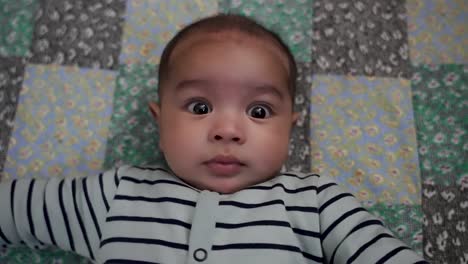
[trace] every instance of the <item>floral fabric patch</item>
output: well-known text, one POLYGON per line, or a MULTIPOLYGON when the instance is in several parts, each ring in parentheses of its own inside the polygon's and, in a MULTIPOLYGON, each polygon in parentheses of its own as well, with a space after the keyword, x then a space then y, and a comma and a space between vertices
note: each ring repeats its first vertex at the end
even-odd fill
POLYGON ((105 144, 108 132, 114 88, 115 73, 107 71, 88 70, 72 67, 66 67, 37 65, 37 66, 28 65, 25 70, 25 77, 19 99, 14 128, 9 143, 8 153, 4 168, 4 174, 5 178, 68 176, 72 177, 93 175, 101 171, 104 158, 105 144))
POLYGON ((358 199, 364 202, 376 202, 396 204, 420 204, 420 177, 417 152, 417 147, 410 93, 410 82, 404 79, 317 75, 313 79, 313 83, 311 95, 311 116, 310 127, 311 163, 313 172, 334 176, 340 182, 348 186, 358 199))
POLYGON ((120 60, 123 64, 142 63, 159 64, 160 57, 165 46, 175 33, 185 25, 199 18, 216 13, 217 9, 217 0, 211 0, 196 1, 174 0, 137 0, 137 1, 127 1, 127 11, 125 15, 125 22, 124 33, 122 41, 122 51, 120 55, 120 60))
POLYGON ((465 0, 447 0, 443 1, 437 0, 407 0, 408 20, 408 29, 411 61, 416 64, 443 64, 456 63, 460 64, 468 62, 468 53, 466 49, 468 46, 468 27, 467 29, 468 6, 465 0))

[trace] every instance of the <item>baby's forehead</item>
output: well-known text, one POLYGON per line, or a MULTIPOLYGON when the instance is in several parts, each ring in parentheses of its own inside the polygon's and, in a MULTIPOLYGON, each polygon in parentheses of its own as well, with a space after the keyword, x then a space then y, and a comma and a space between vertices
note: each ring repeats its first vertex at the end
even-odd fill
POLYGON ((226 29, 224 30, 215 31, 195 30, 179 40, 179 43, 175 46, 169 59, 169 64, 179 54, 196 44, 202 42, 211 42, 215 45, 221 41, 231 41, 238 44, 256 46, 260 46, 271 51, 278 56, 288 70, 289 71, 288 57, 277 42, 270 35, 256 35, 235 29, 226 29))

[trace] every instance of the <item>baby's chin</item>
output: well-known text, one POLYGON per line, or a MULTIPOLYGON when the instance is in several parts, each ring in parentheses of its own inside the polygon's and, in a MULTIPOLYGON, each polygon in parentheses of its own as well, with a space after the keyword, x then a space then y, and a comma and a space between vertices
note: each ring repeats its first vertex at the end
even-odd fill
POLYGON ((240 177, 236 177, 226 178, 221 177, 216 179, 215 179, 205 183, 199 183, 197 188, 201 190, 207 190, 220 193, 221 194, 233 194, 240 191, 244 189, 266 181, 267 181, 273 177, 269 177, 266 179, 258 179, 255 181, 246 181, 240 177))

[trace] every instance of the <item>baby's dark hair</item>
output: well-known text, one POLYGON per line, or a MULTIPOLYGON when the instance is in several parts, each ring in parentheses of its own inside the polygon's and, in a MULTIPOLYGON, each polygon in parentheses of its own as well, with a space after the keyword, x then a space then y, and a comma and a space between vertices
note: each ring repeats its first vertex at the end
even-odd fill
POLYGON ((204 18, 188 25, 177 33, 169 42, 166 46, 162 54, 158 71, 159 87, 159 93, 161 97, 161 84, 168 79, 169 71, 169 67, 171 55, 177 45, 192 34, 201 33, 216 33, 226 31, 235 31, 249 35, 258 38, 270 40, 285 54, 288 60, 289 68, 288 84, 291 97, 293 100, 296 87, 297 66, 293 56, 289 48, 276 33, 264 27, 252 19, 242 15, 234 14, 217 14, 212 16, 204 18))

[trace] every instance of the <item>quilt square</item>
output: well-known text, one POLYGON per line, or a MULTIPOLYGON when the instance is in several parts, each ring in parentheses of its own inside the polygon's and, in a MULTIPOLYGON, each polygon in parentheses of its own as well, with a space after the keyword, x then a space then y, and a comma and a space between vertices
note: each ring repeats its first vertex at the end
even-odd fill
POLYGON ((114 91, 115 73, 108 71, 91 70, 69 67, 29 65, 25 70, 25 78, 19 99, 14 128, 10 139, 8 153, 5 165, 4 174, 6 178, 64 176, 85 176, 92 175, 100 171, 104 158, 105 143, 107 137, 112 105, 112 96, 114 91))
POLYGON ((157 85, 158 81, 157 76, 157 66, 149 64, 140 64, 120 65, 114 98, 114 104, 110 127, 110 131, 108 140, 104 167, 109 168, 119 164, 143 165, 154 164, 163 162, 163 158, 162 154, 158 149, 159 136, 157 127, 148 107, 148 102, 158 102, 157 85))
POLYGON ((68 251, 61 250, 55 247, 51 247, 46 250, 37 250, 24 246, 17 246, 13 247, 5 248, 0 248, 0 263, 14 264, 35 263, 70 264, 91 264, 93 263, 89 260, 72 252, 68 251))
POLYGON ((19 58, 8 58, 0 57, 0 131, 0 179, 6 157, 9 139, 13 128, 14 122, 13 123, 17 107, 19 95, 23 79, 25 64, 24 60, 19 58))
POLYGON ((220 0, 220 11, 230 13, 239 13, 255 19, 271 30, 279 34, 282 39, 290 48, 297 62, 311 62, 311 46, 310 46, 312 34, 312 0, 292 0, 288 1, 276 0, 262 0, 258 1, 236 0, 220 0))
POLYGON ((420 204, 420 175, 418 163, 416 135, 412 111, 410 81, 405 79, 357 77, 351 76, 338 76, 316 75, 313 79, 311 95, 311 119, 310 123, 311 131, 310 138, 312 171, 333 176, 345 185, 363 202, 376 202, 394 204, 420 204))
POLYGON ((468 30, 467 26, 468 22, 468 6, 466 0, 448 0, 444 1, 434 0, 427 0, 423 1, 417 0, 407 0, 409 41, 411 61, 415 64, 446 64, 455 63, 460 64, 468 62, 468 30))
POLYGON ((358 1, 348 0, 314 0, 314 9, 312 47, 314 72, 319 73, 349 74, 356 75, 391 77, 402 77, 409 78, 411 74, 411 66, 409 58, 405 1, 401 0, 362 0, 358 1))
POLYGON ((113 1, 101 0, 88 1, 84 0, 67 1, 57 0, 39 0, 40 3, 36 17, 35 28, 33 37, 31 62, 41 64, 74 65, 81 67, 90 67, 100 69, 116 69, 118 64, 118 58, 121 48, 121 41, 123 21, 123 14, 125 10, 125 0, 117 0, 113 1))
POLYGON ((128 1, 125 19, 125 24, 122 48, 122 52, 120 56, 121 63, 126 64, 141 62, 142 63, 158 64, 164 47, 177 31, 181 29, 184 25, 202 17, 213 14, 217 12, 217 0, 194 1, 176 0, 139 0, 137 1, 128 1))
POLYGON ((28 54, 32 39, 34 24, 34 15, 37 8, 37 0, 20 0, 16 1, 6 0, 0 0, 0 56, 10 56, 23 57, 28 54))
POLYGON ((428 183, 433 183, 446 186, 468 182, 468 137, 467 133, 468 125, 468 65, 422 65, 416 68, 412 79, 413 101, 418 143, 419 158, 422 181, 428 183))
POLYGON ((378 203, 367 208, 368 211, 380 218, 385 224, 394 234, 398 238, 404 242, 418 253, 423 254, 423 213, 421 205, 408 205, 398 204, 390 205, 378 203))
POLYGON ((468 258, 468 220, 466 216, 468 208, 468 183, 464 186, 447 186, 424 184, 422 192, 423 200, 422 204, 425 217, 424 222, 424 257, 432 263, 464 263, 468 258))
POLYGON ((309 120, 310 116, 309 113, 310 109, 308 97, 309 97, 309 92, 312 85, 312 71, 310 63, 301 62, 297 64, 298 72, 296 83, 296 89, 294 103, 294 111, 299 113, 300 115, 293 128, 289 146, 289 156, 283 170, 292 171, 298 171, 306 173, 310 171, 310 152, 310 147, 308 143, 309 131, 309 120))

